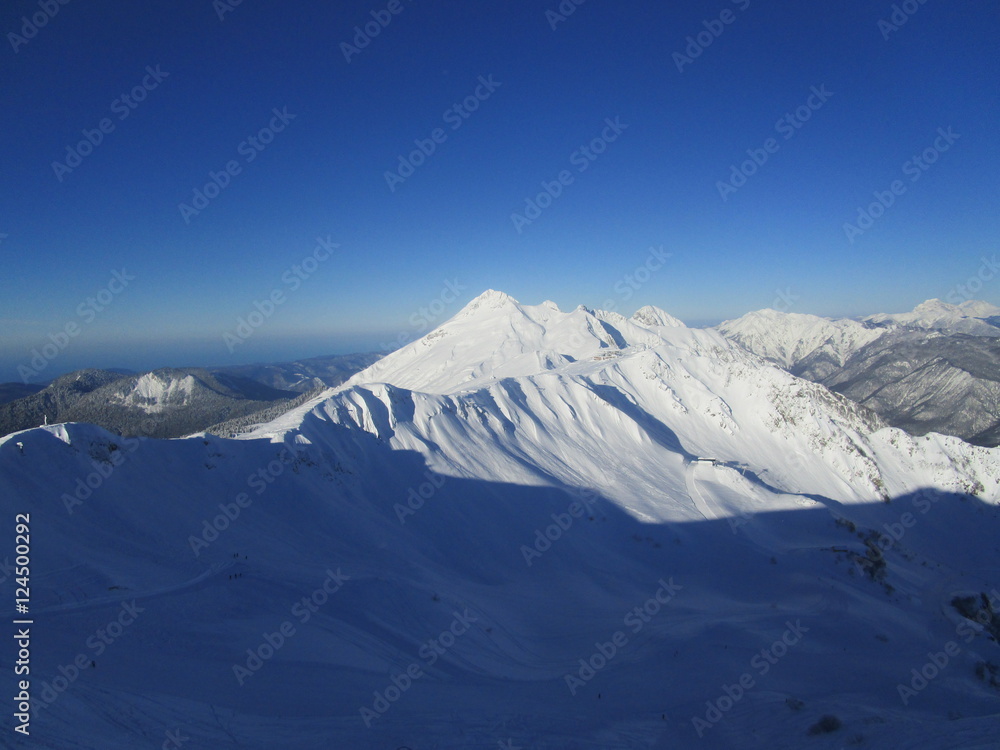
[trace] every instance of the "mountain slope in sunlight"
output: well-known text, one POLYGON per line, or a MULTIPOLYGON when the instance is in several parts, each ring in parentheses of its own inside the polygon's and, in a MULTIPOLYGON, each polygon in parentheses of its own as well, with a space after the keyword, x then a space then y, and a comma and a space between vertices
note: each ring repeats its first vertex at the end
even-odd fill
POLYGON ((31 513, 36 593, 32 612, 49 634, 32 667, 39 692, 81 653, 91 662, 34 720, 33 735, 57 748, 127 748, 178 727, 197 746, 229 748, 537 747, 541 748, 840 747, 846 743, 906 747, 990 747, 1000 698, 985 666, 1000 661, 997 643, 1000 453, 937 434, 915 439, 820 385, 801 380, 712 331, 689 329, 663 311, 648 307, 631 317, 581 308, 563 313, 554 304, 524 305, 500 292, 486 292, 440 328, 241 439, 123 440, 86 424, 59 425, 17 433, 0 441, 0 498, 6 513, 31 513), (143 609, 111 644, 90 638, 130 606, 143 609), (919 691, 910 674, 948 647, 948 663, 919 691), (828 735, 809 732, 829 714, 842 726, 828 735))

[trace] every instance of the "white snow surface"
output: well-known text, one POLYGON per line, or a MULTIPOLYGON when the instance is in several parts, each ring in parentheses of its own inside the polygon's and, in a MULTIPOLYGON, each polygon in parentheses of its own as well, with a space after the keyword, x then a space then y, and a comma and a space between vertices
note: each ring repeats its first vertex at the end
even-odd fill
MULTIPOLYGON (((1000 649, 982 626, 960 617, 952 598, 993 593, 1000 613, 1000 452, 936 434, 917 439, 883 425, 870 412, 751 354, 716 331, 690 329, 656 307, 627 318, 613 313, 521 304, 502 292, 488 291, 443 325, 314 400, 234 441, 202 436, 166 441, 124 439, 84 424, 50 425, 0 439, 0 501, 5 518, 32 514, 33 691, 37 700, 79 653, 93 660, 34 720, 29 741, 6 731, 10 746, 63 749, 161 747, 168 731, 180 730, 192 748, 841 748, 996 748, 1000 692, 976 676, 977 662, 1000 663, 1000 649), (952 641, 959 652, 904 704, 899 689, 952 641), (98 637, 132 600, 144 611, 108 645, 98 637), (808 733, 828 713, 843 723, 833 734, 808 733), (346 579, 335 593, 313 598, 332 572, 346 579), (254 651, 264 654, 240 685, 233 665, 246 668, 254 651), (291 629, 277 648, 265 647, 286 622, 291 629)), ((14 648, 0 654, 11 692, 14 648)), ((7 602, 13 601, 13 579, 3 583, 7 602)))
POLYGON ((161 373, 150 372, 139 377, 134 387, 122 396, 118 397, 118 402, 123 405, 137 407, 149 414, 161 412, 168 408, 179 408, 189 403, 196 384, 193 376, 189 375, 179 378, 167 376, 161 373))
POLYGON ((933 298, 920 304, 912 312, 896 314, 877 314, 858 320, 846 318, 832 319, 814 315, 765 309, 748 313, 737 319, 724 321, 716 327, 719 332, 753 352, 790 369, 812 358, 824 357, 837 366, 842 366, 857 351, 895 328, 899 327, 983 336, 1000 336, 1000 329, 984 319, 1000 315, 1000 308, 984 301, 968 300, 956 306, 933 298))
POLYGON ((879 314, 870 316, 864 320, 880 325, 895 324, 909 327, 985 336, 1000 336, 1000 329, 984 321, 983 318, 1000 315, 1000 307, 979 300, 968 300, 957 305, 937 299, 930 299, 920 304, 912 312, 896 314, 879 314))
POLYGON ((836 364, 843 365, 854 352, 883 335, 887 329, 867 327, 860 322, 848 319, 833 320, 809 314, 779 312, 771 309, 766 309, 749 313, 736 320, 725 321, 717 327, 720 332, 758 354, 781 364, 786 367, 790 367, 818 352, 826 353, 836 364))

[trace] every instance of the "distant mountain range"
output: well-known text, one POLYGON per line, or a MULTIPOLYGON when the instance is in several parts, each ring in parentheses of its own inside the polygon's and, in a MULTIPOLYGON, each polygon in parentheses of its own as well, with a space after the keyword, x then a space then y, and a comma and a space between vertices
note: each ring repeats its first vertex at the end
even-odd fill
POLYGON ((2 391, 15 395, 15 399, 0 404, 0 435, 50 422, 89 422, 121 435, 165 438, 178 437, 209 429, 216 425, 222 430, 246 426, 257 421, 268 421, 297 403, 302 394, 337 385, 381 356, 373 353, 321 357, 288 363, 211 368, 164 368, 144 373, 126 373, 104 370, 82 370, 59 377, 45 387, 27 386, 28 394, 17 384, 2 385, 2 391))
POLYGON ((916 435, 934 432, 955 435, 981 446, 1000 445, 1000 308, 981 301, 969 301, 957 306, 931 299, 908 313, 875 315, 860 319, 829 319, 811 315, 763 310, 718 325, 718 331, 743 347, 787 369, 792 374, 817 382, 873 409, 889 423, 916 435))
POLYGON ((947 303, 937 299, 931 299, 919 305, 912 312, 897 314, 876 314, 863 319, 866 323, 877 326, 892 327, 901 327, 910 329, 936 331, 948 334, 961 333, 975 336, 1000 337, 1000 308, 980 300, 969 300, 957 305, 947 303))
MULTIPOLYGON (((957 436, 977 445, 1000 446, 1000 308, 974 299, 955 306, 938 300, 928 300, 907 313, 874 315, 857 319, 832 319, 806 314, 759 310, 715 327, 725 337, 797 376, 821 384, 873 410, 888 423, 918 436, 933 432, 957 436)), ((375 352, 310 358, 291 362, 203 368, 167 368, 145 373, 85 370, 66 375, 45 386, 0 383, 0 435, 35 426, 44 422, 87 421, 123 435, 140 434, 153 437, 176 437, 206 430, 224 436, 270 420, 301 403, 301 395, 340 385, 385 356, 375 352)), ((682 322, 658 308, 646 307, 634 314, 635 321, 657 327, 684 327, 682 322)))
POLYGON ((220 372, 242 377, 264 384, 278 390, 302 393, 325 387, 335 387, 384 356, 384 352, 370 352, 309 358, 286 363, 268 364, 242 365, 211 368, 212 372, 220 372))

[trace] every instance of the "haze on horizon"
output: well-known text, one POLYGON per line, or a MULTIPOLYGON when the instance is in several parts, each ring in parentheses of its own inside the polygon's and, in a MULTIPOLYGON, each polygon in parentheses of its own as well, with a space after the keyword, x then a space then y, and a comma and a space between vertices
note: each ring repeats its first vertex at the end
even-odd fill
POLYGON ((503 2, 422 4, 399 0, 331 6, 313 0, 288 8, 225 1, 170 8, 149 2, 61 4, 51 16, 36 2, 17 0, 0 12, 10 117, 3 143, 0 304, 0 381, 21 380, 17 368, 70 325, 75 332, 33 383, 82 367, 222 365, 375 350, 426 333, 486 288, 500 289, 525 302, 605 308, 610 299, 624 314, 651 303, 694 325, 720 321, 783 302, 789 311, 836 317, 907 311, 926 299, 1000 301, 994 274, 1000 198, 996 190, 1000 18, 990 2, 901 4, 914 12, 854 0, 836 7, 734 0, 716 3, 562 2, 522 8, 503 2), (244 339, 236 329, 253 314, 262 322, 244 339))

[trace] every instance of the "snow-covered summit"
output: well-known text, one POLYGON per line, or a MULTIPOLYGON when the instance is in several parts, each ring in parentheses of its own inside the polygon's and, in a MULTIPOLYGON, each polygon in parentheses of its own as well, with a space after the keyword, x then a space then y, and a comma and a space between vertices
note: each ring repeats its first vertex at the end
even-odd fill
POLYGON ((737 319, 724 321, 716 328, 725 336, 751 351, 779 364, 797 374, 806 373, 812 379, 822 379, 844 365, 855 353, 889 333, 907 329, 995 337, 1000 336, 1000 328, 988 319, 1000 314, 1000 308, 982 301, 971 300, 955 305, 936 299, 924 301, 909 313, 872 315, 860 320, 846 318, 832 319, 814 315, 765 309, 751 312, 737 319))
MULTIPOLYGON (((841 486, 852 501, 877 499, 902 487, 884 478, 867 440, 884 425, 873 413, 817 385, 797 378, 710 329, 689 329, 658 308, 646 307, 630 318, 580 307, 565 313, 551 304, 525 305, 492 291, 422 338, 357 374, 331 397, 304 407, 277 431, 273 425, 253 434, 288 441, 287 432, 316 419, 357 427, 400 449, 417 451, 442 472, 488 477, 496 481, 537 481, 541 475, 570 485, 583 481, 651 517, 663 512, 637 499, 647 491, 628 488, 604 470, 609 452, 631 466, 626 472, 648 490, 666 479, 664 466, 679 457, 710 455, 768 470, 775 481, 798 491, 820 492, 832 483, 841 486), (670 457, 647 454, 645 445, 663 430, 670 434, 670 457), (509 466, 510 455, 531 456, 529 472, 509 466), (789 454, 801 457, 793 469, 786 466, 789 454), (594 411, 594 399, 607 407, 594 411)), ((877 334, 855 321, 832 331, 877 334)), ((822 319, 799 315, 793 322, 813 324, 822 319)), ((683 504, 674 510, 682 517, 693 509, 683 504)))
POLYGON ((650 327, 684 327, 684 323, 663 310, 655 306, 648 305, 639 309, 632 315, 631 320, 643 326, 650 327))
POLYGON ((392 353, 348 381, 349 385, 371 382, 383 382, 407 389, 441 393, 471 388, 480 383, 507 377, 526 376, 635 347, 642 348, 659 345, 664 341, 661 328, 684 328, 682 323, 663 311, 652 307, 643 308, 632 319, 582 306, 565 313, 551 300, 535 305, 525 305, 503 292, 488 290, 471 301, 452 318, 425 336, 392 353))
POLYGON ((458 318, 471 317, 482 311, 491 310, 499 310, 505 308, 512 307, 516 307, 520 304, 514 298, 504 292, 491 289, 488 289, 476 297, 468 303, 463 308, 455 317, 458 318))
POLYGON ((847 731, 824 744, 807 729, 830 713, 872 747, 951 747, 959 727, 965 747, 995 745, 996 694, 974 670, 996 647, 974 616, 1000 609, 954 609, 956 596, 975 603, 995 588, 1000 452, 938 435, 916 438, 886 427, 858 405, 780 369, 713 331, 663 325, 670 318, 650 311, 633 320, 608 312, 526 305, 491 291, 433 332, 242 439, 124 440, 86 424, 55 425, 0 438, 0 515, 29 514, 38 532, 32 536, 33 615, 45 619, 45 646, 32 653, 32 684, 53 700, 31 726, 39 747, 133 749, 179 725, 193 747, 269 749, 513 746, 604 748, 700 747, 730 748, 835 746, 847 731), (901 711, 896 684, 955 636, 959 624, 970 634, 940 680, 918 697, 921 711, 901 711), (749 667, 762 686, 729 703, 724 722, 696 724, 749 667), (142 613, 113 644, 96 639, 130 602, 142 613), (92 661, 58 696, 51 690, 84 647, 92 661), (787 657, 774 671, 761 655, 780 645, 787 657))
POLYGON ((723 322, 717 328, 722 334, 757 354, 778 363, 787 368, 791 368, 810 358, 824 357, 837 366, 843 365, 854 352, 883 335, 885 329, 868 326, 850 319, 832 320, 809 314, 781 312, 771 309, 766 309, 748 313, 740 318, 723 322))
POLYGON ((1000 329, 986 319, 1000 314, 1000 308, 984 301, 968 300, 956 305, 937 299, 930 299, 916 306, 911 312, 892 314, 876 314, 863 319, 868 323, 879 326, 888 326, 895 325, 918 329, 937 330, 947 333, 965 333, 970 335, 1000 337, 1000 329))
POLYGON ((1000 316, 1000 307, 984 301, 978 300, 967 300, 957 306, 960 311, 966 315, 978 318, 984 318, 1000 316))

